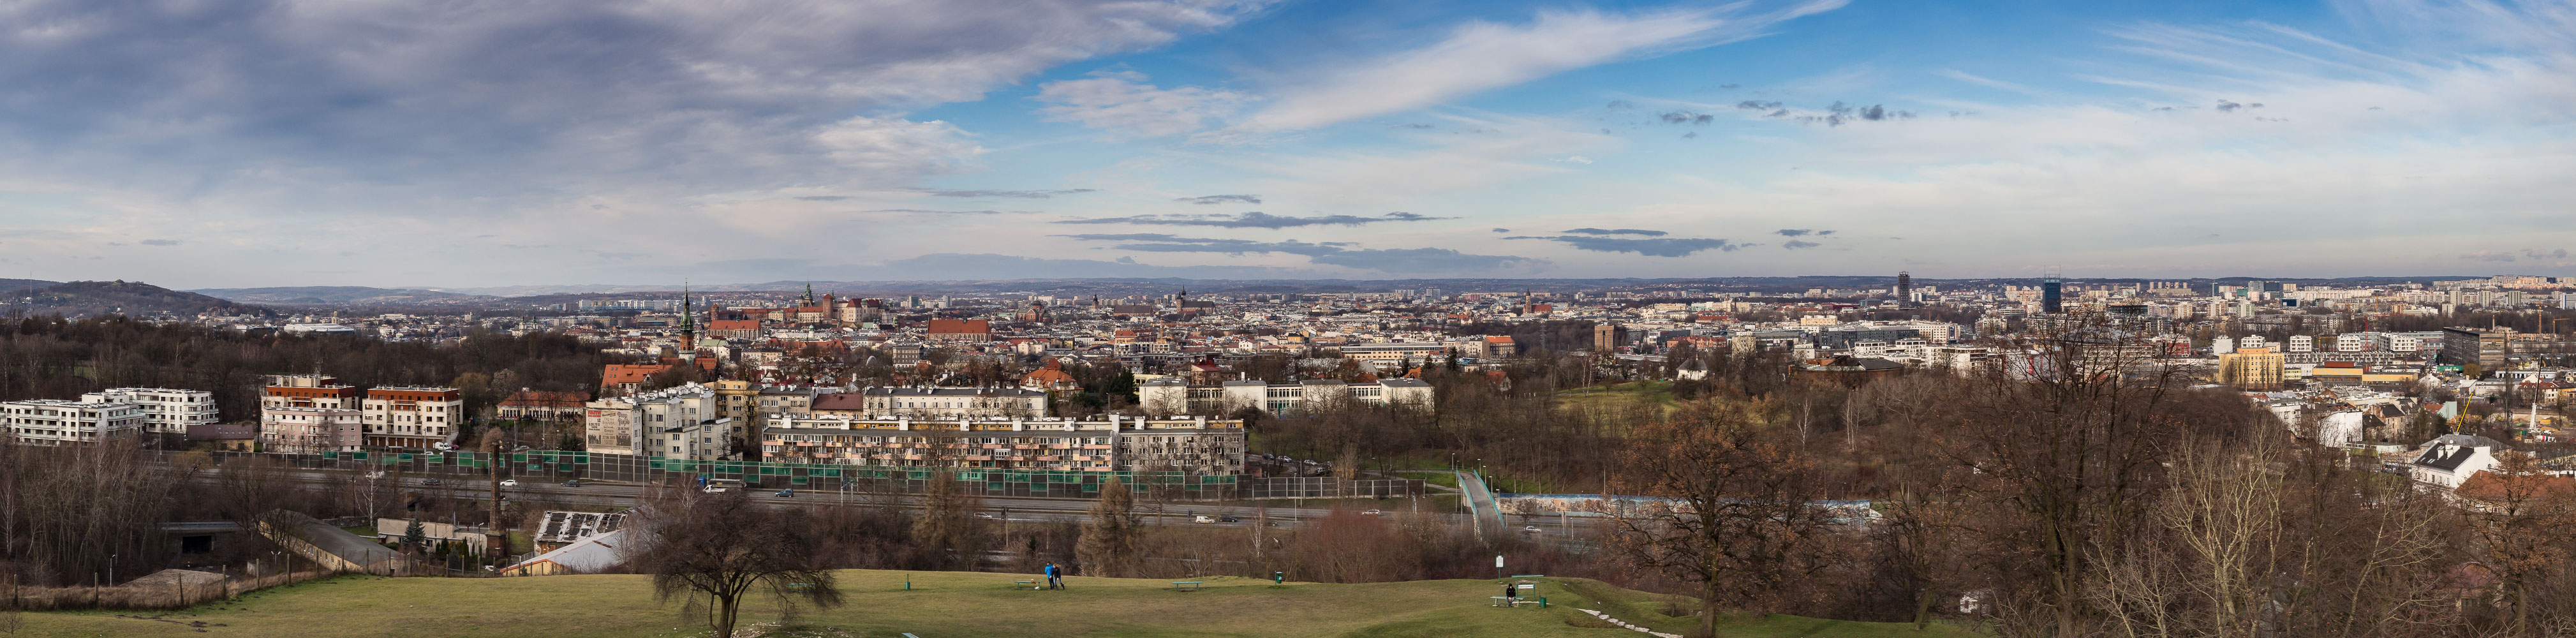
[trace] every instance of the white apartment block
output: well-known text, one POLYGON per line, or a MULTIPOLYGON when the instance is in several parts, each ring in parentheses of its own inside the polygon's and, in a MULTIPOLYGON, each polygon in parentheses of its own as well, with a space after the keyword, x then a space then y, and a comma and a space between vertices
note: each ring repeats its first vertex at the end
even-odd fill
POLYGON ((465 417, 461 392, 458 388, 385 386, 366 390, 361 407, 365 444, 374 446, 424 448, 449 441, 455 431, 455 424, 465 417))
POLYGON ((263 407, 258 441, 263 452, 294 454, 316 454, 328 451, 358 451, 364 443, 362 411, 353 409, 302 407, 263 407))
POLYGON ((2315 338, 2308 335, 2294 335, 2287 338, 2286 342, 2285 351, 2292 353, 2307 353, 2315 351, 2315 338))
POLYGON ((1042 418, 1048 416, 1048 394, 1043 391, 1014 387, 990 388, 956 387, 870 387, 857 394, 840 393, 816 395, 810 405, 810 411, 816 413, 848 413, 864 416, 886 416, 920 418, 1042 418))
POLYGON ((144 429, 145 433, 184 436, 189 430, 190 426, 212 424, 220 419, 212 393, 208 391, 153 388, 113 388, 81 396, 82 402, 113 402, 120 401, 135 404, 145 417, 144 429))
POLYGON ((1243 469, 1246 439, 1243 421, 1202 417, 1158 418, 1110 416, 1096 420, 1057 419, 963 419, 951 421, 918 421, 910 419, 860 419, 829 415, 796 416, 771 426, 763 434, 764 458, 791 463, 920 467, 944 467, 1063 471, 1177 471, 1198 474, 1234 474, 1243 469))
POLYGON ((683 386, 593 401, 585 405, 585 438, 586 448, 592 451, 650 456, 709 458, 723 454, 725 433, 731 426, 730 418, 723 417, 714 389, 690 382, 683 386))
POLYGON ((2372 351, 2376 344, 2370 333, 2347 333, 2336 336, 2336 352, 2363 352, 2372 351))
POLYGON ((1353 384, 1329 379, 1304 380, 1296 383, 1276 383, 1254 380, 1229 381, 1216 386, 1191 386, 1178 377, 1161 377, 1144 382, 1139 389, 1140 404, 1148 411, 1163 414, 1220 412, 1229 413, 1248 407, 1276 414, 1289 414, 1301 409, 1343 402, 1376 405, 1404 405, 1428 409, 1434 400, 1431 385, 1418 379, 1394 378, 1372 383, 1353 384))
POLYGON ((5 416, 6 433, 15 441, 37 445, 96 442, 113 435, 139 433, 145 428, 146 416, 135 404, 121 401, 69 401, 49 399, 0 403, 0 416, 5 416))

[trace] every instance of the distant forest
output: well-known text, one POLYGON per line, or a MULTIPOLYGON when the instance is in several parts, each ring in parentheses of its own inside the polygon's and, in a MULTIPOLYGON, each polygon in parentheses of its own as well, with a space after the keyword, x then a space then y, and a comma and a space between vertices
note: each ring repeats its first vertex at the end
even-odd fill
POLYGON ((0 318, 0 400, 76 399, 80 394, 110 387, 162 387, 213 391, 225 422, 247 422, 258 418, 258 391, 268 374, 323 373, 354 385, 427 385, 460 387, 473 414, 520 389, 592 392, 604 364, 628 362, 572 337, 547 332, 520 336, 475 333, 456 345, 382 341, 361 337, 251 334, 192 325, 156 325, 113 315, 73 320, 50 316, 0 318))
MULTIPOLYGON (((37 286, 11 287, 0 299, 9 309, 44 314, 60 314, 72 316, 117 313, 141 314, 159 312, 187 315, 209 312, 273 317, 274 312, 264 307, 239 303, 199 294, 172 290, 144 283, 118 280, 114 281, 79 281, 37 286)), ((46 284, 30 280, 9 280, 22 283, 46 284)))

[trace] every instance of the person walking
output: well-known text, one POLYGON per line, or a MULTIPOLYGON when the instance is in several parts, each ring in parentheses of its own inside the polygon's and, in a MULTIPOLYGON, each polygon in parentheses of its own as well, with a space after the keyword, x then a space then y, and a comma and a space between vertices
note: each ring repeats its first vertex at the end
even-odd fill
POLYGON ((1058 566, 1054 563, 1050 563, 1045 566, 1045 572, 1049 590, 1061 589, 1060 570, 1058 566))

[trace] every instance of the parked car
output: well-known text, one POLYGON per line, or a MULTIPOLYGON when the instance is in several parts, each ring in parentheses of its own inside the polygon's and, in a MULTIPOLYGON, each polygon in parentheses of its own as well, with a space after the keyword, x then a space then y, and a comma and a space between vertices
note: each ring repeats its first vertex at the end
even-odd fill
POLYGON ((1372 516, 1381 516, 1384 512, 1379 509, 1368 509, 1360 512, 1361 515, 1372 516))
POLYGON ((441 442, 433 445, 432 448, 439 451, 451 451, 455 449, 454 445, 449 443, 441 442))
POLYGON ((775 493, 774 496, 779 497, 795 497, 795 492, 791 487, 786 489, 783 489, 775 493))
POLYGON ((381 479, 386 476, 386 472, 382 471, 372 471, 365 474, 365 478, 372 479, 381 479))
POLYGON ((1538 534, 1544 531, 1536 526, 1526 526, 1521 529, 1522 534, 1538 534))
POLYGON ((584 484, 576 478, 575 480, 571 480, 565 481, 562 485, 566 487, 580 487, 584 484))

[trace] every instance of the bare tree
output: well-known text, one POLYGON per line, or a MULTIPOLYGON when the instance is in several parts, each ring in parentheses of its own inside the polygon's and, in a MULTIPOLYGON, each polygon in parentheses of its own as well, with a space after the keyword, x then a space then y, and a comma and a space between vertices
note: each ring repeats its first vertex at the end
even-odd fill
POLYGON ((707 596, 715 637, 731 638, 742 604, 751 597, 767 595, 791 613, 799 602, 821 607, 837 606, 844 602, 833 575, 819 560, 824 540, 804 509, 776 510, 755 506, 738 493, 663 502, 662 507, 646 515, 646 546, 634 554, 640 570, 652 574, 657 599, 666 603, 676 596, 707 596))
POLYGON ((1134 498, 1131 488, 1112 476, 1101 488, 1100 495, 1090 510, 1090 519, 1084 526, 1077 544, 1076 556, 1086 574, 1101 576, 1118 577, 1132 575, 1136 564, 1142 530, 1141 520, 1134 510, 1134 498))
POLYGON ((1813 464, 1792 446, 1769 440, 1774 437, 1737 406, 1702 403, 1687 406, 1679 417, 1641 427, 1610 482, 1613 493, 1653 497, 1657 500, 1607 505, 1613 526, 1612 546, 1629 564, 1701 585, 1701 635, 1715 636, 1717 615, 1730 606, 1771 612, 1794 600, 1808 576, 1827 564, 1818 554, 1828 518, 1809 502, 1814 497, 1813 464))
POLYGON ((931 554, 947 569, 974 570, 989 537, 988 531, 975 514, 981 509, 982 499, 978 491, 957 478, 952 470, 940 469, 931 471, 931 478, 923 499, 923 512, 914 520, 913 541, 931 554))

